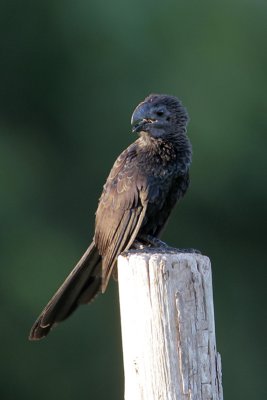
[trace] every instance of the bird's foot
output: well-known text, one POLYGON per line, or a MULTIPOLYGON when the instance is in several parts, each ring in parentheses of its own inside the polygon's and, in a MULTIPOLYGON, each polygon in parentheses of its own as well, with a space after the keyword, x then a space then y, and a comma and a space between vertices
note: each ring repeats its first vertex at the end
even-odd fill
POLYGON ((147 247, 146 245, 138 240, 135 239, 132 245, 131 244, 131 249, 139 250, 143 250, 146 246, 147 247))
POLYGON ((176 248, 177 252, 182 253, 200 254, 200 255, 202 254, 199 250, 192 248, 182 248, 184 249, 177 248, 177 250, 176 248))
POLYGON ((166 243, 155 237, 151 235, 143 235, 139 238, 142 243, 144 243, 145 246, 151 247, 168 248, 170 247, 166 244, 166 243))
POLYGON ((166 243, 159 239, 151 235, 144 235, 140 237, 138 241, 137 240, 133 243, 137 242, 139 246, 134 248, 138 249, 142 249, 147 246, 148 247, 160 248, 162 250, 178 253, 183 253, 202 254, 199 250, 191 248, 175 248, 168 245, 166 243))

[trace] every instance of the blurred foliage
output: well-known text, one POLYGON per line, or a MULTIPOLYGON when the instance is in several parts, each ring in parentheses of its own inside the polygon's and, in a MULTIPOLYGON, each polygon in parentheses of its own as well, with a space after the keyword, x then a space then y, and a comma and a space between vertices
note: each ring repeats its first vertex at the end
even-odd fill
POLYGON ((130 130, 130 115, 136 104, 152 91, 178 95, 188 109, 191 119, 189 134, 193 144, 194 154, 191 189, 173 214, 164 237, 171 245, 199 248, 212 259, 218 348, 222 355, 224 393, 227 400, 263 399, 263 361, 262 352, 265 342, 262 310, 266 304, 264 273, 265 269, 267 178, 266 144, 266 88, 267 78, 266 25, 267 3, 259 0, 211 1, 158 1, 144 0, 84 1, 33 1, 1 0, 0 7, 0 203, 1 238, 0 242, 1 276, 1 399, 10 399, 119 399, 123 399, 123 375, 117 287, 115 283, 89 307, 83 307, 42 342, 29 344, 26 337, 33 320, 90 242, 94 226, 94 214, 103 183, 117 155, 135 139, 130 130))

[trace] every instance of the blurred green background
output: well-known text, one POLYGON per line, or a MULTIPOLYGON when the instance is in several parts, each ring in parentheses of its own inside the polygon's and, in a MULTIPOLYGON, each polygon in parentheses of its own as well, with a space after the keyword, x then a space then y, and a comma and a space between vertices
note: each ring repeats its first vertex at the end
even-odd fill
POLYGON ((82 307, 44 341, 33 343, 27 341, 28 332, 37 315, 90 242, 94 227, 94 214, 104 181, 117 155, 135 139, 130 129, 130 116, 136 104, 151 92, 167 93, 179 96, 188 109, 191 119, 188 132, 194 148, 190 190, 173 215, 163 238, 173 246, 198 248, 212 260, 218 350, 222 354, 224 395, 227 400, 264 399, 262 349, 266 343, 262 314, 266 307, 264 274, 265 270, 267 175, 266 145, 266 90, 267 76, 266 27, 267 3, 259 0, 211 1, 171 1, 161 2, 148 0, 36 1, 0 0, 0 164, 1 354, 0 389, 1 399, 117 399, 123 399, 123 374, 117 284, 112 282, 107 293, 89 306, 82 307))

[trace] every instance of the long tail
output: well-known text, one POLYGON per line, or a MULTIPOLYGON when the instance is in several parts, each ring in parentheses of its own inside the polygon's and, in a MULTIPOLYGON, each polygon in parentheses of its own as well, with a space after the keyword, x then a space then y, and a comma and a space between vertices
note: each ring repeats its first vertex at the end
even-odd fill
POLYGON ((75 267, 55 294, 44 309, 31 329, 29 337, 30 340, 38 340, 47 335, 55 324, 65 319, 81 304, 89 303, 101 290, 101 258, 93 241, 75 267))

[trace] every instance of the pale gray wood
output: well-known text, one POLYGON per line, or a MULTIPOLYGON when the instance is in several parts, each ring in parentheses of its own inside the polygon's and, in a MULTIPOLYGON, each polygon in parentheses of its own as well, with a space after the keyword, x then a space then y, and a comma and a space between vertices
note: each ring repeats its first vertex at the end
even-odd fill
POLYGON ((216 347, 211 268, 209 258, 203 255, 175 253, 166 253, 142 250, 145 252, 132 251, 120 256, 118 260, 119 293, 120 299, 122 336, 125 380, 125 400, 222 400, 221 359, 216 347))

